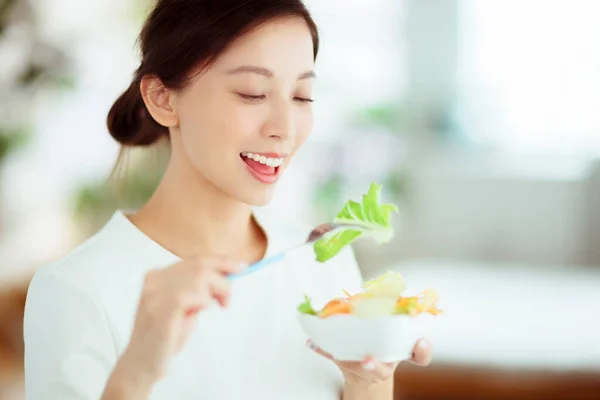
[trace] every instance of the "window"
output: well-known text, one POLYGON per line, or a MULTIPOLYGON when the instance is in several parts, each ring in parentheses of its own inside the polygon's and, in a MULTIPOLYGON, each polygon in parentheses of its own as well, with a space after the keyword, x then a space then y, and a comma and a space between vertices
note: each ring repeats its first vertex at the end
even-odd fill
POLYGON ((531 0, 523 1, 489 0, 484 1, 462 0, 459 9, 460 21, 459 46, 459 115, 466 134, 473 142, 515 152, 572 155, 600 155, 600 49, 598 42, 600 27, 597 18, 600 12, 600 2, 580 0, 531 0))

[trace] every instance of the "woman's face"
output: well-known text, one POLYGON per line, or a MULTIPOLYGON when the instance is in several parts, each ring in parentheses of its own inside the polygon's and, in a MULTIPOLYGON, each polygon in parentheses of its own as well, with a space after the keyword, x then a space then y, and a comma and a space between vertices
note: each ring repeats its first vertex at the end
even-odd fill
POLYGON ((248 204, 260 206, 268 203, 272 197, 275 184, 311 131, 313 118, 311 101, 314 62, 312 37, 304 19, 290 17, 269 22, 238 39, 207 69, 194 79, 186 89, 177 96, 174 105, 179 122, 179 128, 172 136, 173 149, 172 157, 185 157, 187 162, 201 177, 226 194, 248 204))

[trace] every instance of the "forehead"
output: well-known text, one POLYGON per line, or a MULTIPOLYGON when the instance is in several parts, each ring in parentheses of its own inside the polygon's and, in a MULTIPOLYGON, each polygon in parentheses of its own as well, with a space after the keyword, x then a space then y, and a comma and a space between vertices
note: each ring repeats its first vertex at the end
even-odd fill
POLYGON ((310 31, 305 21, 299 17, 286 17, 268 21, 235 40, 213 64, 214 69, 224 69, 235 68, 243 64, 250 64, 267 68, 273 71, 275 75, 291 75, 295 77, 301 72, 312 69, 314 64, 313 43, 310 31))

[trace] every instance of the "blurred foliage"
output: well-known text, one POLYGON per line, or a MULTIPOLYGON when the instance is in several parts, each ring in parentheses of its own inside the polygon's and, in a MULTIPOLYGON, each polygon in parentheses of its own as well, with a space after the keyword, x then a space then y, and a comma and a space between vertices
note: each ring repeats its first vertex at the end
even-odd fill
POLYGON ((340 201, 344 190, 348 185, 347 177, 341 174, 337 173, 331 175, 326 179, 317 182, 313 191, 312 203, 315 205, 314 216, 317 221, 325 221, 330 219, 340 211, 340 205, 345 203, 340 201))
POLYGON ((19 0, 0 0, 0 35, 2 35, 8 25, 8 15, 9 11, 13 9, 14 4, 19 0))
POLYGON ((12 68, 1 71, 6 74, 0 82, 0 91, 4 94, 0 99, 0 167, 10 152, 25 144, 29 134, 29 126, 33 101, 36 95, 41 89, 54 88, 66 88, 73 87, 74 83, 68 67, 70 63, 64 53, 55 46, 47 42, 38 31, 38 21, 31 3, 26 0, 0 0, 0 45, 0 49, 20 48, 24 53, 15 55, 0 53, 0 60, 5 57, 17 62, 12 68), (9 35, 8 33, 12 27, 17 28, 9 35))
POLYGON ((406 126, 406 114, 401 104, 394 102, 388 102, 365 107, 365 108, 358 110, 351 119, 352 126, 375 126, 388 129, 392 134, 396 134, 400 132, 402 127, 406 126))
POLYGON ((10 131, 6 130, 4 131, 0 130, 0 168, 4 160, 8 155, 9 153, 25 144, 29 136, 28 132, 24 131, 10 131))
MULTIPOLYGON (((399 102, 387 102, 379 104, 374 104, 358 110, 349 118, 350 131, 358 132, 362 135, 367 135, 371 132, 385 132, 398 140, 404 137, 408 121, 406 109, 399 102)), ((314 188, 312 201, 316 209, 315 211, 319 219, 330 218, 338 213, 340 205, 345 203, 347 193, 358 184, 361 171, 355 171, 350 175, 342 171, 335 170, 326 177, 317 181, 314 188)), ((393 201, 402 200, 409 186, 409 175, 400 162, 391 169, 384 172, 383 176, 376 179, 383 184, 383 192, 393 201)), ((336 158, 348 151, 354 153, 355 149, 351 146, 348 150, 346 143, 338 142, 331 147, 332 158, 336 158)))
POLYGON ((76 221, 81 228, 83 236, 89 236, 98 230, 112 215, 117 209, 126 210, 132 210, 140 208, 151 196, 155 190, 161 178, 168 161, 169 153, 168 142, 163 142, 149 148, 137 149, 124 149, 112 175, 107 181, 94 181, 80 187, 75 194, 74 203, 76 221))
MULTIPOLYGON (((152 195, 160 181, 169 158, 170 148, 167 140, 151 147, 138 149, 124 148, 121 152, 112 175, 107 179, 91 180, 75 190, 73 201, 75 219, 82 236, 87 237, 98 231, 110 218, 116 210, 135 210, 143 206, 152 195)), ((140 29, 156 0, 134 0, 123 5, 122 11, 125 22, 140 29)))
POLYGON ((70 61, 64 52, 53 43, 48 42, 38 30, 39 22, 34 9, 29 0, 0 0, 0 42, 7 41, 17 41, 19 50, 24 50, 25 57, 18 56, 20 64, 14 71, 9 71, 8 89, 33 89, 37 85, 41 86, 72 87, 74 83, 70 69, 70 61), (14 26, 17 33, 6 34, 14 26))

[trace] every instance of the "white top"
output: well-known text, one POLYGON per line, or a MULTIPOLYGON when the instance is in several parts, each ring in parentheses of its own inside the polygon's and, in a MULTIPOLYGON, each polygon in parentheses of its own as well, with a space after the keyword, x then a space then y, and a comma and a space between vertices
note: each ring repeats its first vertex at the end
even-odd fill
MULTIPOLYGON (((332 362, 316 354, 305 346, 306 338, 297 321, 296 310, 305 293, 324 299, 340 295, 343 288, 358 288, 361 283, 360 273, 352 252, 349 247, 325 264, 317 264, 310 249, 303 255, 233 281, 231 303, 226 310, 216 305, 201 312, 194 333, 180 354, 173 360, 167 376, 155 386, 151 399, 287 399, 338 400, 343 376, 332 362)), ((24 318, 26 399, 31 400, 98 400, 113 367, 128 343, 145 274, 151 269, 165 267, 180 260, 136 228, 122 212, 116 212, 104 228, 61 260, 38 269, 30 285, 24 318)), ((304 241, 312 227, 287 226, 254 214, 265 230, 269 241, 267 256, 304 241)))

